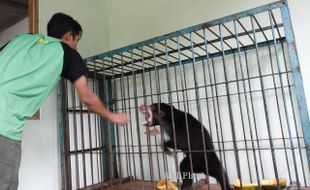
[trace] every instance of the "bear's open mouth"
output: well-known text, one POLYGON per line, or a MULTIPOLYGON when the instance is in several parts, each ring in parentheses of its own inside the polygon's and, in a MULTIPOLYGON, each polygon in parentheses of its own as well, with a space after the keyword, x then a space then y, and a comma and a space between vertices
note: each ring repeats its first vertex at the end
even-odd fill
POLYGON ((141 107, 139 108, 141 112, 145 115, 145 121, 143 123, 144 126, 152 126, 152 112, 149 106, 147 106, 141 105, 143 106, 139 106, 141 107))

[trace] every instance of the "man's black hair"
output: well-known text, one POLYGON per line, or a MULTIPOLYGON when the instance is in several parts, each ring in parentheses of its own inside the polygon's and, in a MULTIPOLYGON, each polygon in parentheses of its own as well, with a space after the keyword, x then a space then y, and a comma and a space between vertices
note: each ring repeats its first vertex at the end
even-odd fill
POLYGON ((63 13, 57 13, 55 14, 54 14, 48 23, 47 28, 47 32, 48 36, 60 39, 61 38, 62 38, 64 34, 68 32, 72 32, 74 38, 75 37, 78 35, 82 35, 82 29, 80 24, 70 16, 63 13))

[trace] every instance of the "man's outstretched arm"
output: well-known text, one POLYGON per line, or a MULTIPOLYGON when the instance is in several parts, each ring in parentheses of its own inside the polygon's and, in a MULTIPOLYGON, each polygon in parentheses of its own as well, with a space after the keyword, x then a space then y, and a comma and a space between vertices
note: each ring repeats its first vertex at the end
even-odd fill
POLYGON ((98 114, 104 118, 112 122, 117 124, 122 125, 126 124, 129 120, 129 118, 127 114, 119 113, 114 113, 110 111, 104 106, 99 97, 95 94, 89 89, 87 84, 87 80, 85 76, 82 76, 74 82, 74 85, 77 90, 78 93, 81 101, 87 106, 89 110, 98 114))

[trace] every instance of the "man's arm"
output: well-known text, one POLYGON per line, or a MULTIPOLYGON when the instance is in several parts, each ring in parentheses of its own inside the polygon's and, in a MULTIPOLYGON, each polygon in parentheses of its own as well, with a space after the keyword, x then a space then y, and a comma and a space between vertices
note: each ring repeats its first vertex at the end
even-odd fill
POLYGON ((114 123, 122 125, 126 124, 128 122, 129 118, 126 114, 120 113, 115 113, 111 112, 107 109, 105 107, 98 96, 95 94, 88 88, 87 81, 86 77, 83 75, 73 83, 80 97, 80 100, 87 106, 89 110, 98 114, 108 120, 114 123))

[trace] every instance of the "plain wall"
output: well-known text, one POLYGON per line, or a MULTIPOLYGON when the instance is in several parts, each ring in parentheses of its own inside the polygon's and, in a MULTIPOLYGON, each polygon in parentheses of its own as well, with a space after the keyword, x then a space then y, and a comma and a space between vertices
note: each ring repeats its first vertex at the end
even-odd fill
POLYGON ((83 57, 89 56, 98 53, 108 50, 108 32, 107 9, 107 0, 94 0, 90 1, 76 0, 61 1, 61 0, 50 1, 46 0, 39 0, 39 29, 40 33, 46 34, 46 26, 49 20, 54 13, 58 12, 62 12, 68 14, 78 21, 81 25, 83 30, 82 38, 78 46, 78 50, 83 57))
POLYGON ((266 4, 275 1, 269 0, 254 1, 246 0, 231 1, 223 0, 194 0, 192 1, 186 0, 132 0, 128 1, 118 0, 109 0, 109 10, 108 14, 109 22, 109 39, 110 49, 115 49, 120 47, 165 34, 191 26, 232 14, 266 4))

